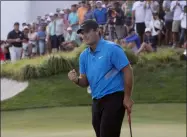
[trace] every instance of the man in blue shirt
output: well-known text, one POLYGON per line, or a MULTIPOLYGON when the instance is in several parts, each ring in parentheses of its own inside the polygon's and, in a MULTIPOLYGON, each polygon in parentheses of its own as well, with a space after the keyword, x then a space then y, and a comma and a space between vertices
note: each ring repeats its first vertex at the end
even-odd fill
POLYGON ((91 8, 91 5, 88 3, 87 2, 86 6, 88 10, 87 11, 87 12, 84 17, 84 20, 93 19, 94 19, 93 12, 91 8))
POLYGON ((78 29, 79 27, 78 23, 79 25, 79 21, 76 8, 76 5, 72 5, 71 8, 71 13, 69 15, 68 20, 74 32, 75 30, 75 33, 78 29))
POLYGON ((80 72, 79 78, 75 70, 70 71, 68 74, 69 79, 78 85, 82 87, 86 87, 90 86, 93 101, 92 110, 92 123, 97 137, 120 137, 120 133, 123 119, 124 118, 125 108, 130 115, 133 102, 131 98, 133 82, 133 75, 131 67, 127 58, 122 48, 118 45, 112 42, 104 40, 100 36, 99 29, 99 25, 93 20, 87 20, 81 24, 80 29, 76 32, 81 35, 85 44, 90 46, 82 52, 80 56, 79 64, 80 72))
POLYGON ((94 12, 94 17, 96 21, 99 25, 105 25, 107 22, 107 9, 102 7, 102 1, 97 1, 96 4, 97 7, 94 12))

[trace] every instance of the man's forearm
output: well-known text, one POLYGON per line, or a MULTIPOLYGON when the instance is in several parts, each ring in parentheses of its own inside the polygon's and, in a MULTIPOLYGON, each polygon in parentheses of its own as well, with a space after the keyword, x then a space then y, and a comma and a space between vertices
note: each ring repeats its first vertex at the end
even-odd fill
POLYGON ((133 82, 133 71, 131 66, 129 66, 125 72, 124 74, 125 86, 125 97, 131 97, 132 96, 133 82))
POLYGON ((7 42, 9 43, 16 42, 16 39, 8 39, 7 42))

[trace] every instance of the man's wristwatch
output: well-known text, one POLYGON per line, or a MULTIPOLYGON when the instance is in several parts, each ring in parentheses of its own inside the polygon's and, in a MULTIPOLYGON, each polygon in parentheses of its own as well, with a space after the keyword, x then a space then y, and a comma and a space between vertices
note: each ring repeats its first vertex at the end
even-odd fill
POLYGON ((78 85, 79 83, 79 79, 78 77, 77 82, 74 83, 78 85))

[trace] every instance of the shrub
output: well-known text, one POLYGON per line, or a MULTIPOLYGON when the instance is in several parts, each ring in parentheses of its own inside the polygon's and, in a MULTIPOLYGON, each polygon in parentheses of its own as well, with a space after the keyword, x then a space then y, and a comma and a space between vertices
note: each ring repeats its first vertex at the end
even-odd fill
MULTIPOLYGON (((80 54, 86 47, 86 45, 81 45, 81 46, 77 48, 73 51, 68 53, 64 52, 58 53, 54 55, 47 55, 42 57, 38 57, 33 59, 25 59, 18 61, 17 62, 13 64, 9 62, 6 63, 2 65, 1 73, 1 77, 5 77, 14 79, 19 80, 25 80, 43 77, 49 76, 61 73, 62 72, 67 72, 72 69, 77 69, 78 71, 78 67, 79 63, 78 62, 80 54)), ((155 67, 149 66, 148 67, 148 71, 154 71, 155 68, 156 67, 162 67, 165 63, 169 64, 169 62, 171 63, 175 63, 179 61, 177 55, 177 54, 174 50, 170 49, 164 49, 160 50, 156 53, 144 54, 140 56, 136 56, 132 51, 128 49, 123 49, 126 54, 128 59, 129 59, 130 63, 135 65, 138 67, 143 67, 148 65, 149 64, 153 64, 155 67)), ((184 66, 180 64, 184 62, 181 62, 173 65, 177 65, 178 67, 182 67, 184 66)))
POLYGON ((157 52, 152 53, 148 54, 147 54, 142 55, 144 56, 144 60, 145 59, 148 61, 156 61, 160 62, 165 63, 176 61, 179 59, 176 58, 177 54, 175 50, 166 48, 167 49, 159 49, 159 51, 157 52))
POLYGON ((138 58, 132 51, 128 49, 124 49, 124 53, 125 52, 127 57, 131 64, 136 64, 138 62, 138 58))

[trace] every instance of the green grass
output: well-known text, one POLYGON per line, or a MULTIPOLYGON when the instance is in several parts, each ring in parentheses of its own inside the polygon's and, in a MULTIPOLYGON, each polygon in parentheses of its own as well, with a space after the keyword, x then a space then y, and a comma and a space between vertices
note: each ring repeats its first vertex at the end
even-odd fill
MULTIPOLYGON (((135 74, 133 97, 135 103, 186 103, 186 68, 184 62, 179 62, 178 65, 174 64, 168 64, 155 67, 155 65, 151 66, 151 64, 144 65, 143 67, 134 66, 134 76, 135 74)), ((78 87, 68 80, 67 74, 60 74, 50 77, 46 78, 34 79, 30 81, 27 89, 16 96, 12 98, 2 102, 1 106, 1 110, 24 109, 46 107, 69 106, 74 106, 89 105, 91 102, 91 98, 89 94, 87 94, 86 89, 78 87)))
MULTIPOLYGON (((72 128, 79 129, 87 128, 91 128, 91 107, 64 107, 60 108, 55 108, 39 109, 27 110, 2 112, 1 115, 2 121, 2 129, 12 129, 16 130, 17 129, 30 130, 34 129, 35 130, 46 130, 51 129, 53 130, 58 129, 67 130, 72 128)), ((186 110, 185 104, 135 104, 133 108, 132 117, 132 123, 135 124, 172 124, 185 124, 186 113, 185 108, 186 110)), ((126 123, 127 119, 125 118, 124 122, 126 123)))
MULTIPOLYGON (((37 109, 29 110, 15 111, 1 112, 1 136, 4 137, 13 137, 11 136, 18 137, 96 137, 91 123, 91 107, 63 107, 61 108, 57 108, 37 109)), ((134 137, 186 137, 186 105, 184 104, 135 104, 133 108, 132 115, 132 128, 134 137)), ((125 116, 121 133, 121 137, 130 137, 127 121, 127 117, 125 116)))

